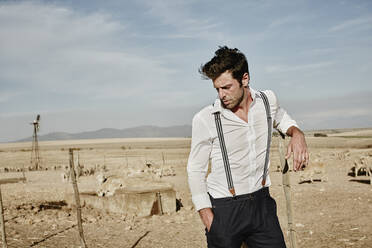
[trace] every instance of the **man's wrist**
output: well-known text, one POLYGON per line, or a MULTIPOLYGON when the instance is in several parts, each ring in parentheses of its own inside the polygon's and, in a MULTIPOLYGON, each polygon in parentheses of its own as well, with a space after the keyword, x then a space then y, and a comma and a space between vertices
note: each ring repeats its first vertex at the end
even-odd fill
POLYGON ((201 209, 198 211, 201 218, 203 220, 212 214, 213 215, 212 209, 210 208, 204 208, 202 209, 201 209))
POLYGON ((211 208, 209 208, 211 207, 203 208, 197 211, 200 213, 207 212, 207 211, 211 211, 211 208))
POLYGON ((295 126, 291 126, 290 129, 289 127, 286 133, 288 136, 293 137, 295 135, 299 134, 303 135, 304 134, 300 129, 295 126))

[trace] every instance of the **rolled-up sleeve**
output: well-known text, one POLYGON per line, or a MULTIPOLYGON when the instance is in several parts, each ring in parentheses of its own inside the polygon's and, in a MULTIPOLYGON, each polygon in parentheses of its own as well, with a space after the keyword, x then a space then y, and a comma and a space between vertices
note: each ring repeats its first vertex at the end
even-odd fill
POLYGON ((210 133, 207 126, 205 122, 199 115, 195 115, 193 119, 192 126, 192 136, 191 149, 188 161, 187 167, 188 177, 188 181, 190 189, 192 196, 192 200, 194 204, 197 211, 204 208, 211 208, 211 203, 207 191, 206 176, 208 168, 208 164, 211 151, 212 147, 212 143, 210 133))
POLYGON ((282 108, 280 106, 276 96, 273 91, 269 90, 265 92, 268 96, 270 104, 271 112, 273 119, 274 123, 274 127, 281 131, 282 133, 286 134, 287 130, 292 126, 298 127, 296 121, 292 119, 290 115, 282 108))

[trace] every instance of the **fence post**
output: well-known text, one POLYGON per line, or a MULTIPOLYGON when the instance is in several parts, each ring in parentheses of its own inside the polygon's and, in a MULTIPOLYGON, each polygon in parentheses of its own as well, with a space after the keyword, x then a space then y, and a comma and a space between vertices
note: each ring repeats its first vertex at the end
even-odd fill
POLYGON ((8 248, 6 239, 5 224, 4 219, 3 204, 1 191, 1 187, 0 189, 0 214, 1 230, 2 234, 3 248, 7 248, 7 246, 8 248))
POLYGON ((125 152, 126 164, 127 171, 129 171, 129 165, 128 158, 128 154, 126 153, 125 152))
POLYGON ((159 211, 159 215, 163 215, 163 210, 161 196, 160 192, 157 192, 156 194, 157 202, 158 206, 157 206, 159 211))
POLYGON ((81 209, 80 202, 80 198, 77 184, 76 177, 74 162, 73 153, 74 148, 69 148, 69 153, 70 161, 69 165, 70 169, 70 174, 74 191, 75 200, 77 212, 77 218, 79 234, 80 238, 80 242, 82 247, 85 248, 87 247, 86 244, 84 237, 83 229, 82 224, 81 209))
POLYGON ((162 153, 162 160, 163 162, 161 166, 160 175, 160 177, 161 179, 163 175, 163 171, 165 166, 165 156, 163 151, 162 153))
POLYGON ((279 150, 280 158, 282 173, 282 180, 283 188, 285 195, 287 211, 288 226, 291 248, 297 248, 297 244, 296 240, 295 231, 293 227, 292 202, 291 204, 291 190, 290 181, 289 168, 287 160, 285 158, 285 154, 284 143, 285 135, 281 133, 280 134, 281 138, 279 138, 279 150))

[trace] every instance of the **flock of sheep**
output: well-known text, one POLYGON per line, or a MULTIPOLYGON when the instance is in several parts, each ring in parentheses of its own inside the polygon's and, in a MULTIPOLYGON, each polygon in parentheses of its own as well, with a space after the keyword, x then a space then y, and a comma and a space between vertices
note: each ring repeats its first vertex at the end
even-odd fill
MULTIPOLYGON (((96 175, 97 188, 96 191, 97 195, 101 197, 114 195, 115 191, 128 185, 129 179, 134 178, 144 178, 155 181, 159 180, 163 177, 176 175, 174 168, 171 166, 162 166, 159 168, 150 162, 146 162, 144 168, 137 169, 131 168, 125 169, 125 174, 121 173, 120 175, 114 174, 109 172, 106 166, 101 166, 98 164, 93 167, 86 168, 78 162, 76 167, 76 171, 75 171, 77 179, 83 176, 92 176, 96 175)), ((71 174, 67 165, 61 175, 63 182, 69 182, 71 174)))
MULTIPOLYGON (((319 158, 319 156, 313 160, 310 160, 310 163, 306 166, 304 170, 301 174, 299 183, 303 183, 309 180, 312 184, 315 179, 322 182, 328 180, 326 169, 326 163, 319 158)), ((370 183, 372 186, 372 154, 363 154, 353 161, 354 166, 350 168, 350 172, 347 174, 355 177, 364 176, 370 176, 370 183)), ((336 154, 332 154, 340 160, 350 160, 350 152, 343 152, 336 154)))

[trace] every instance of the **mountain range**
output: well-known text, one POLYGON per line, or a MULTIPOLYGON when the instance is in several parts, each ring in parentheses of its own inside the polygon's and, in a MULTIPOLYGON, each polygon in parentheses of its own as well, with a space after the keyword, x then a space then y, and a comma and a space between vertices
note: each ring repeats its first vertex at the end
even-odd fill
MULTIPOLYGON (((94 131, 81 132, 77 133, 58 132, 54 132, 43 135, 39 135, 38 138, 39 141, 65 140, 84 139, 92 139, 115 138, 134 138, 157 137, 191 137, 191 125, 181 125, 179 126, 162 127, 154 126, 142 126, 130 128, 123 129, 105 128, 94 131)), ((32 141, 32 137, 28 137, 20 140, 14 142, 21 142, 32 141)))

